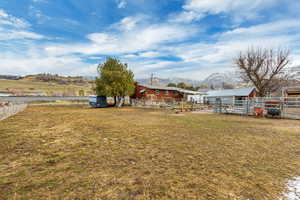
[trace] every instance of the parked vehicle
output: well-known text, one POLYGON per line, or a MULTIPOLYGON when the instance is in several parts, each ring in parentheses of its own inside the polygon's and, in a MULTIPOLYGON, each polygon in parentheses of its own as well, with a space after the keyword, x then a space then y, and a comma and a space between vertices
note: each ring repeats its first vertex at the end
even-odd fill
POLYGON ((106 96, 102 96, 92 95, 90 96, 89 97, 89 104, 94 108, 104 108, 109 107, 109 104, 107 102, 107 98, 106 96))
POLYGON ((272 118, 276 117, 280 117, 281 115, 281 110, 278 108, 273 107, 271 108, 267 108, 267 116, 270 117, 274 117, 272 118))

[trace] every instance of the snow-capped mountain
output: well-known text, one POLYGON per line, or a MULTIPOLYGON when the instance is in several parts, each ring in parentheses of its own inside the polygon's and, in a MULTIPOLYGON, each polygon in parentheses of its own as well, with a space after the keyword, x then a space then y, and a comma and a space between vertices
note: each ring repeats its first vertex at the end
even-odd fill
MULTIPOLYGON (((189 85, 198 86, 203 85, 212 86, 215 88, 221 88, 225 85, 224 84, 236 86, 241 85, 242 82, 237 74, 233 72, 230 72, 226 73, 213 73, 203 80, 196 80, 180 78, 169 78, 165 79, 159 78, 154 78, 153 81, 154 84, 165 85, 169 83, 178 83, 183 82, 189 85)), ((150 83, 150 79, 137 79, 136 81, 140 83, 148 84, 150 83)))
POLYGON ((213 86, 216 88, 220 88, 225 84, 236 86, 240 85, 242 84, 242 80, 239 77, 237 73, 232 72, 228 72, 226 73, 214 73, 210 75, 202 81, 203 86, 204 85, 213 86))
MULTIPOLYGON (((160 85, 164 86, 170 83, 177 83, 175 84, 182 82, 187 83, 185 84, 196 86, 201 85, 202 81, 195 80, 182 78, 165 78, 167 79, 159 78, 154 78, 153 81, 154 84, 160 85)), ((149 77, 148 79, 136 79, 137 82, 144 84, 150 84, 151 81, 149 77)))
POLYGON ((292 78, 297 81, 300 81, 300 66, 295 66, 297 67, 292 67, 289 72, 292 78))

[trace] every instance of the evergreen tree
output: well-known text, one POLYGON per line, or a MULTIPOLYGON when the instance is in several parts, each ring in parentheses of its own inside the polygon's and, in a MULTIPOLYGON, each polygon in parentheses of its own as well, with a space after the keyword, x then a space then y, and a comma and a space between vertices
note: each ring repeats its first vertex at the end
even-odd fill
POLYGON ((96 86, 95 88, 97 95, 103 96, 114 97, 115 103, 119 102, 118 103, 120 107, 125 96, 131 96, 134 92, 135 88, 134 75, 132 71, 128 70, 127 64, 123 64, 118 60, 114 58, 107 58, 106 62, 99 64, 98 69, 99 76, 96 80, 96 86))
POLYGON ((169 87, 176 87, 178 86, 174 83, 170 83, 166 86, 169 87))

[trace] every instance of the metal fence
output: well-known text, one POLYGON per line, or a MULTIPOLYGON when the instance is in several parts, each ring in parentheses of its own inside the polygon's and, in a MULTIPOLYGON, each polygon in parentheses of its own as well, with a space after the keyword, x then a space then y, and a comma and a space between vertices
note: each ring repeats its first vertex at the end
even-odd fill
POLYGON ((300 119, 300 98, 295 98, 275 97, 270 98, 254 98, 243 100, 235 100, 234 103, 229 103, 220 99, 215 102, 213 106, 214 112, 219 113, 233 114, 248 115, 260 115, 265 116, 285 118, 296 119, 300 119))
POLYGON ((0 102, 10 102, 16 104, 24 103, 35 102, 48 102, 61 100, 62 101, 88 101, 88 98, 90 98, 86 96, 78 97, 55 97, 41 96, 23 97, 19 97, 9 96, 7 97, 0 97, 0 102))

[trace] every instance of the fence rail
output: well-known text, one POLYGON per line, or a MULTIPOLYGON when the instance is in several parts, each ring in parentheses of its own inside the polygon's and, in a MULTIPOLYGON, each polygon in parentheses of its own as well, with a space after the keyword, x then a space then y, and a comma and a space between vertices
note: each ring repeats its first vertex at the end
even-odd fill
POLYGON ((274 98, 255 98, 243 100, 235 100, 234 103, 230 103, 224 102, 220 99, 213 104, 214 112, 219 113, 235 114, 246 115, 258 115, 258 114, 270 116, 275 117, 275 116, 283 118, 300 119, 300 98, 273 97, 274 98))
POLYGON ((90 98, 86 96, 80 97, 54 97, 42 96, 24 97, 16 97, 10 96, 8 97, 0 97, 0 102, 10 102, 16 104, 24 103, 37 102, 41 102, 46 101, 46 102, 62 100, 63 101, 88 101, 88 98, 90 98))
POLYGON ((268 116, 284 118, 295 119, 300 119, 300 98, 271 97, 273 98, 254 98, 242 100, 227 101, 227 100, 222 101, 221 98, 212 103, 208 104, 197 104, 189 102, 165 102, 145 100, 133 100, 131 105, 145 108, 161 108, 177 110, 182 111, 209 111, 217 113, 231 114, 248 115, 253 115, 268 116))

